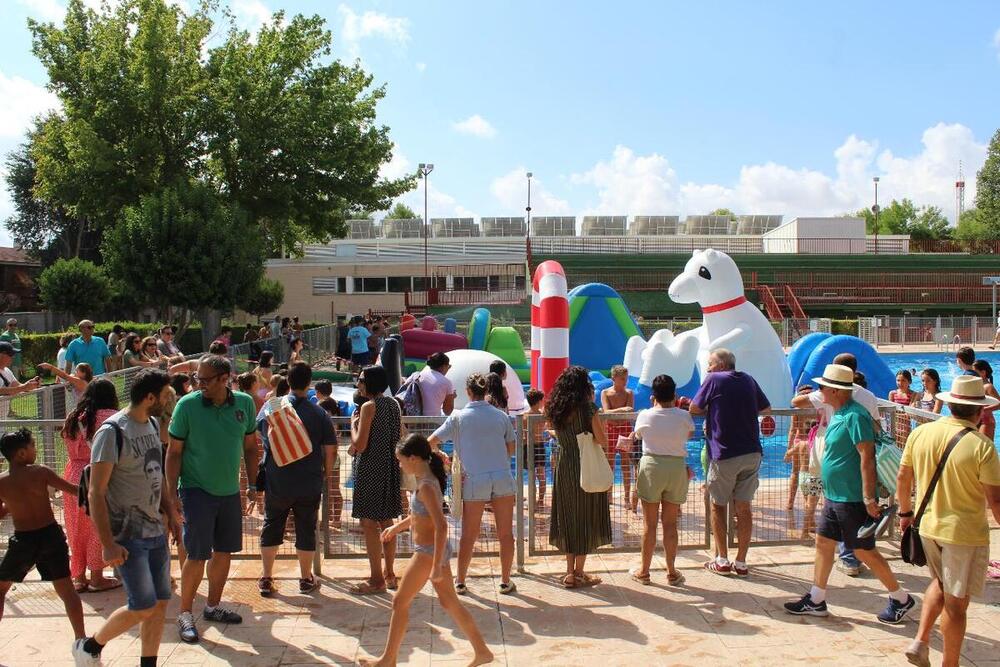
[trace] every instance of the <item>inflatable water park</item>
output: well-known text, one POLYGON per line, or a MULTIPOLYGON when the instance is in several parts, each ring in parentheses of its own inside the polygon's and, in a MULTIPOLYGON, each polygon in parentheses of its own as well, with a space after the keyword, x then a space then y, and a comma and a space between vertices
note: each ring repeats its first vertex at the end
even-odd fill
MULTIPOLYGON (((471 373, 487 372, 492 361, 502 360, 507 366, 506 386, 512 413, 526 409, 524 390, 530 386, 548 393, 559 374, 570 365, 580 365, 590 370, 597 397, 610 384, 610 368, 622 364, 628 371, 628 386, 636 392, 636 407, 648 406, 653 378, 662 373, 674 377, 680 396, 693 397, 706 373, 709 353, 721 347, 734 352, 738 369, 754 377, 774 407, 788 407, 798 385, 809 384, 838 353, 852 352, 865 370, 870 389, 877 395, 885 395, 895 387, 895 375, 870 344, 854 336, 811 333, 798 340, 786 354, 772 325, 758 307, 747 299, 743 279, 734 261, 727 254, 710 248, 693 252, 682 273, 673 279, 667 293, 674 302, 699 305, 703 315, 702 326, 676 334, 667 328, 656 331, 646 340, 623 298, 611 287, 597 282, 568 288, 563 268, 557 261, 543 261, 532 275, 531 332, 527 347, 514 327, 494 325, 488 308, 476 308, 464 335, 454 318, 402 316, 398 333, 386 339, 379 358, 390 376, 390 389, 397 392, 406 377, 422 368, 430 354, 447 352, 452 364, 447 376, 460 388, 471 373)), ((465 403, 465 393, 458 391, 457 407, 465 403)))

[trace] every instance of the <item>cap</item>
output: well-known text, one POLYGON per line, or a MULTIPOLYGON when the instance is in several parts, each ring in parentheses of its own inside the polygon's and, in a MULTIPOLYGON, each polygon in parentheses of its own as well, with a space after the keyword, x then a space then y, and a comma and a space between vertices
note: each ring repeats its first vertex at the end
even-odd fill
POLYGON ((9 356, 15 356, 15 349, 11 343, 4 341, 0 343, 0 354, 5 354, 9 356))

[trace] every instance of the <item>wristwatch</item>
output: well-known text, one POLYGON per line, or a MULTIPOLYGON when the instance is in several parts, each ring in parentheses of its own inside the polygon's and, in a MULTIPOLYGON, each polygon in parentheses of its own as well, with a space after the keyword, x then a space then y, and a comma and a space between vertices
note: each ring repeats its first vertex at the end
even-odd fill
POLYGON ((914 516, 914 512, 911 510, 912 511, 904 512, 900 512, 896 515, 900 518, 910 518, 914 516))
POLYGON ((257 491, 257 487, 256 486, 251 484, 247 486, 247 490, 250 491, 255 492, 257 491))
POLYGON ((876 498, 869 497, 865 497, 863 498, 865 505, 866 505, 874 503, 878 503, 876 498))

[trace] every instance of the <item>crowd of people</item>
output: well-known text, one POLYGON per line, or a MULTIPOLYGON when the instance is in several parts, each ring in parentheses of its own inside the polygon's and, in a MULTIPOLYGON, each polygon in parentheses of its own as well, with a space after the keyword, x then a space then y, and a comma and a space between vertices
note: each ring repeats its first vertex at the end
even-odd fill
MULTIPOLYGON (((36 463, 36 445, 28 429, 3 434, 0 449, 10 468, 0 476, 0 516, 10 513, 16 530, 0 566, 0 598, 34 566, 61 598, 74 631, 73 655, 79 664, 96 664, 105 645, 135 625, 141 626, 141 666, 154 665, 171 595, 171 537, 180 563, 178 634, 188 644, 200 641, 199 623, 241 624, 241 615, 223 600, 233 554, 243 550, 243 516, 252 510, 262 513, 260 596, 280 594, 273 567, 291 515, 301 595, 315 592, 316 529, 324 485, 332 489, 332 524, 339 529, 344 508, 335 417, 341 413, 329 381, 313 382, 313 370, 301 357, 301 330, 277 318, 266 326, 266 337, 289 336, 291 359, 278 367, 270 350, 261 350, 253 371, 236 374, 226 354, 232 331, 224 327, 206 355, 186 361, 168 325, 147 339, 119 329, 113 346, 93 334, 93 323, 85 319, 55 365, 43 364, 78 396, 60 431, 68 459, 62 475, 36 463), (86 633, 79 594, 124 587, 125 601, 94 633, 86 633), (112 382, 100 376, 116 366, 119 341, 122 367, 140 366, 123 407, 112 382), (48 489, 63 491, 63 527, 55 521, 48 489), (206 603, 195 616, 196 592, 207 577, 206 603)), ((763 453, 759 421, 772 407, 754 378, 738 370, 736 355, 720 347, 710 354, 703 384, 691 400, 679 398, 673 377, 661 375, 652 380, 651 406, 637 406, 623 367, 611 369, 612 385, 597 396, 587 370, 574 365, 561 374, 547 396, 536 390, 527 392, 527 447, 517 452, 516 417, 509 412, 503 361, 469 377, 459 389, 449 379, 450 360, 444 352, 430 356, 424 369, 405 380, 419 400, 390 395, 387 371, 373 362, 389 322, 357 318, 339 324, 338 355, 350 360, 358 375, 346 454, 351 457, 352 518, 360 522, 370 575, 349 589, 355 595, 394 594, 387 644, 372 664, 395 664, 414 597, 429 579, 443 607, 475 647, 474 665, 493 659, 473 619, 460 601, 486 513, 491 514, 500 551, 500 594, 514 595, 515 454, 537 473, 536 505, 550 504, 549 542, 565 555, 564 588, 584 588, 604 583, 587 566, 588 556, 612 541, 611 490, 595 493, 581 489, 581 436, 589 435, 622 470, 622 504, 643 514, 641 552, 630 578, 643 585, 653 582, 652 558, 661 528, 668 586, 682 586, 685 577, 676 567, 679 516, 695 474, 687 460, 696 418, 704 420, 703 470, 715 552, 704 570, 719 576, 750 577, 748 560, 763 453), (397 537, 410 530, 414 553, 400 578, 395 563, 397 537), (442 423, 428 436, 407 432, 405 416, 442 417, 442 423), (461 526, 454 577, 447 514, 460 512, 461 526), (729 553, 729 508, 734 510, 736 552, 729 553), (552 448, 552 484, 547 489, 548 446, 552 448), (465 406, 457 410, 458 391, 465 391, 465 406)), ((964 347, 955 357, 962 373, 947 392, 933 368, 921 372, 921 391, 912 391, 913 371, 901 370, 887 401, 949 416, 912 428, 909 417, 893 431, 905 437, 895 501, 902 528, 917 525, 932 579, 924 594, 918 633, 906 656, 915 664, 927 665, 929 634, 940 617, 945 664, 958 664, 970 596, 981 594, 990 564, 987 507, 1000 522, 1000 462, 992 442, 992 412, 1000 406, 989 364, 964 347)), ((813 586, 801 599, 783 605, 788 614, 826 616, 828 583, 837 553, 843 571, 854 576, 867 566, 886 589, 889 600, 876 619, 898 625, 917 604, 916 596, 904 590, 874 541, 893 514, 880 504, 875 447, 885 423, 852 355, 839 355, 813 383, 799 387, 792 406, 809 409, 791 419, 787 458, 793 470, 789 509, 801 490, 808 514, 803 535, 815 534, 813 586)), ((0 340, 0 396, 34 389, 13 376, 16 350, 11 340, 0 340)))

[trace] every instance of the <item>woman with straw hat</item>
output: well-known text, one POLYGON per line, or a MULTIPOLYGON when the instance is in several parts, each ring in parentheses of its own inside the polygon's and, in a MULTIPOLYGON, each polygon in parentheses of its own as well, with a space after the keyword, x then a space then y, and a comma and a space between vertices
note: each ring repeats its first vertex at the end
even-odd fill
POLYGON ((915 600, 901 588, 884 557, 876 550, 874 532, 859 538, 859 530, 872 519, 881 518, 876 498, 875 435, 871 418, 866 409, 853 400, 854 371, 846 366, 831 364, 826 366, 823 376, 813 380, 820 388, 824 402, 833 408, 834 414, 827 428, 822 466, 825 505, 817 527, 814 581, 811 591, 798 601, 785 604, 786 612, 797 615, 827 616, 826 590, 834 559, 834 553, 838 542, 844 542, 877 577, 889 592, 889 605, 876 616, 879 621, 888 624, 898 624, 915 605, 915 600))

